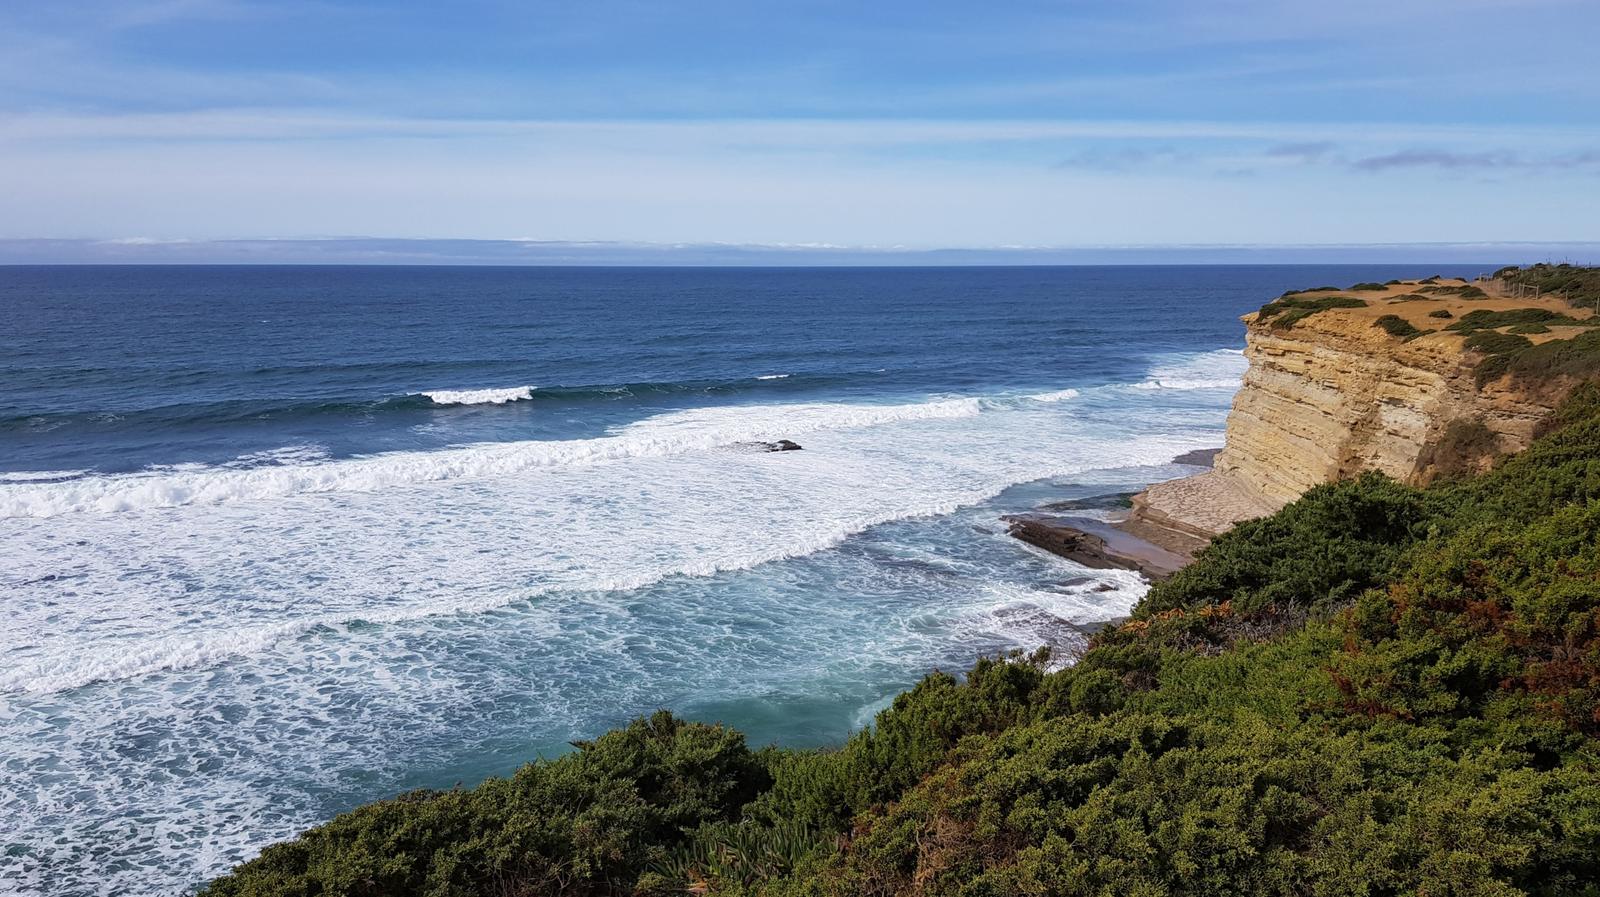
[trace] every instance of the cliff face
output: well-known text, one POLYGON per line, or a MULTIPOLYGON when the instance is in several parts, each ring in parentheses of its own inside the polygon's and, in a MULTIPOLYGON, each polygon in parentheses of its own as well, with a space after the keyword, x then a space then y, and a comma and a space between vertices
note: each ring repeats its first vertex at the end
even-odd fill
MULTIPOLYGON (((1549 380, 1530 385, 1506 378, 1478 385, 1474 370, 1482 356, 1463 347, 1464 336, 1443 327, 1471 312, 1545 307, 1570 313, 1573 309, 1552 299, 1514 299, 1476 294, 1474 298, 1409 292, 1423 285, 1413 282, 1353 294, 1367 304, 1359 307, 1328 307, 1284 325, 1283 319, 1246 315, 1248 368, 1227 422, 1226 443, 1211 473, 1153 486, 1134 501, 1136 519, 1193 535, 1215 535, 1242 520, 1268 514, 1317 485, 1372 470, 1418 485, 1445 473, 1470 472, 1486 467, 1497 455, 1525 449, 1573 383, 1549 380), (1382 325, 1380 317, 1412 336, 1408 340, 1382 325)), ((1570 337, 1579 328, 1555 326, 1531 341, 1570 337)), ((1445 280, 1433 288, 1465 289, 1471 285, 1445 280)))
POLYGON ((1247 357, 1250 364, 1228 420, 1226 446, 1215 462, 1218 471, 1273 499, 1291 500, 1315 485, 1374 469, 1404 482, 1421 483, 1444 471, 1479 467, 1496 453, 1525 449, 1559 396, 1526 393, 1489 383, 1481 390, 1474 382, 1475 355, 1464 351, 1457 334, 1435 333, 1403 343, 1376 326, 1369 309, 1333 309, 1302 319, 1291 329, 1278 329, 1247 316, 1247 357))

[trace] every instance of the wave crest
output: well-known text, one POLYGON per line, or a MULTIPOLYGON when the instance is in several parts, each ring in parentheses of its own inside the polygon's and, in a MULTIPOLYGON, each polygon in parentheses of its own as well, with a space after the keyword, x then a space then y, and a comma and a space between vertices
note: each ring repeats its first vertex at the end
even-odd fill
POLYGON ((1236 378, 1184 379, 1165 379, 1153 378, 1134 385, 1134 388, 1150 390, 1164 389, 1177 390, 1217 389, 1233 389, 1238 387, 1240 381, 1236 378))
POLYGON ((1053 403, 1068 400, 1078 397, 1080 393, 1079 389, 1069 388, 1049 392, 1030 395, 1026 397, 1036 402, 1053 403))
POLYGON ((531 399, 536 387, 530 386, 465 390, 446 390, 426 391, 419 393, 437 405, 457 405, 500 404, 531 399))

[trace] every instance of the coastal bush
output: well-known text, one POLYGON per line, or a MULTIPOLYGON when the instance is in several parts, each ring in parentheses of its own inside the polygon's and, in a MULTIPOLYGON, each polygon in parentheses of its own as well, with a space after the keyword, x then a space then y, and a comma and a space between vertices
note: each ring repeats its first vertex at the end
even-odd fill
POLYGON ((1518 332, 1502 333, 1490 330, 1474 331, 1464 342, 1465 347, 1485 353, 1485 357, 1474 367, 1475 377, 1480 385, 1507 376, 1520 381, 1554 383, 1588 379, 1600 375, 1600 330, 1590 329, 1569 339, 1550 340, 1536 345, 1518 332))
POLYGON ((1454 317, 1453 313, 1446 309, 1436 309, 1428 313, 1428 317, 1443 319, 1449 319, 1454 317))
POLYGON ((1531 307, 1499 311, 1480 309, 1467 313, 1454 323, 1447 326, 1447 330, 1462 332, 1492 329, 1514 325, 1532 324, 1580 325, 1584 323, 1565 315, 1544 308, 1531 307))
POLYGON ((1511 326, 1506 329, 1506 332, 1512 334, 1539 334, 1552 332, 1550 327, 1542 323, 1524 323, 1511 326))
POLYGON ((1555 378, 1590 378, 1600 373, 1600 330, 1589 330, 1567 340, 1552 340, 1528 347, 1505 357, 1502 373, 1529 381, 1546 381, 1555 378))
POLYGON ((1372 472, 1352 479, 1316 487, 1277 514, 1241 523, 1203 549, 1195 562, 1154 586, 1134 614, 1138 619, 1176 608, 1194 609, 1200 605, 1230 603, 1239 612, 1259 611, 1276 604, 1302 605, 1319 610, 1345 602, 1364 589, 1379 583, 1401 550, 1413 540, 1426 517, 1417 491, 1372 472))
POLYGON ((1423 330, 1414 326, 1409 322, 1397 315, 1390 314, 1382 316, 1375 321, 1373 325, 1383 329, 1391 335, 1406 341, 1434 332, 1433 330, 1423 330))
POLYGON ((1352 285, 1348 290, 1355 291, 1386 291, 1387 287, 1385 284, 1373 282, 1363 282, 1352 285))
POLYGON ((1493 330, 1477 330, 1470 333, 1463 343, 1465 348, 1491 355, 1504 355, 1526 349, 1534 344, 1524 336, 1504 333, 1493 330))
POLYGON ((1257 321, 1271 321, 1271 326, 1283 329, 1291 328, 1297 322, 1315 313, 1329 309, 1363 307, 1367 305, 1367 301, 1353 297, 1340 295, 1311 299, 1305 299, 1288 296, 1282 297, 1266 304, 1258 312, 1257 321))
POLYGON ((627 891, 660 850, 683 842, 688 832, 706 824, 734 820, 740 808, 771 786, 767 770, 733 729, 682 721, 663 711, 578 746, 576 753, 527 765, 508 779, 491 779, 470 790, 415 792, 342 814, 290 842, 276 845, 201 891, 208 897, 278 897, 282 895, 371 895, 546 894, 601 895, 627 891))
POLYGON ((1433 281, 1422 281, 1433 285, 1420 287, 1418 293, 1437 295, 1451 295, 1466 299, 1485 299, 1490 297, 1480 288, 1473 285, 1448 285, 1438 284, 1433 281))
MULTIPOLYGON (((1100 632, 1075 665, 1056 670, 1047 652, 982 660, 964 677, 932 673, 837 750, 748 750, 737 733, 660 713, 474 789, 419 793, 363 807, 267 851, 202 891, 206 895, 394 895, 805 895, 1132 895, 1431 894, 1595 897, 1600 875, 1600 387, 1577 388, 1531 447, 1484 472, 1413 489, 1374 473, 1315 488, 1274 515, 1240 525, 1201 551, 1192 565, 1153 588, 1128 621, 1100 632)), ((1494 435, 1470 418, 1451 425, 1464 452, 1494 435)))
POLYGON ((1477 472, 1500 451, 1498 437, 1481 418, 1458 418, 1450 421, 1436 441, 1424 449, 1418 461, 1419 470, 1430 478, 1477 472))
POLYGON ((1512 284, 1531 287, 1542 293, 1559 295, 1574 307, 1594 310, 1600 313, 1600 267, 1591 267, 1542 263, 1525 267, 1509 266, 1495 272, 1494 277, 1512 284))

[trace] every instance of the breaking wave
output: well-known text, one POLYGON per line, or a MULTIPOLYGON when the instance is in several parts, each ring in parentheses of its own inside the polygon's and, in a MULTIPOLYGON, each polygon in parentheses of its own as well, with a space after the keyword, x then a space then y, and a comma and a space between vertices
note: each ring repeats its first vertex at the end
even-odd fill
POLYGON ((1051 403, 1063 401, 1078 397, 1082 393, 1077 389, 1068 388, 1051 392, 1035 394, 1028 396, 1029 399, 1039 402, 1051 403))
POLYGON ((536 386, 522 386, 520 387, 477 389, 471 390, 446 390, 426 391, 419 393, 438 405, 468 405, 491 404, 498 405, 516 401, 531 399, 536 386))
POLYGON ((704 408, 655 416, 621 428, 604 437, 589 439, 487 443, 427 452, 396 452, 314 464, 287 464, 243 470, 192 465, 127 474, 54 482, 0 483, 0 518, 49 517, 73 513, 109 513, 277 498, 308 493, 380 491, 392 487, 460 479, 502 476, 537 469, 579 466, 710 449, 741 442, 769 440, 825 430, 860 428, 896 422, 974 416, 984 409, 980 399, 965 398, 896 405, 804 403, 704 408))

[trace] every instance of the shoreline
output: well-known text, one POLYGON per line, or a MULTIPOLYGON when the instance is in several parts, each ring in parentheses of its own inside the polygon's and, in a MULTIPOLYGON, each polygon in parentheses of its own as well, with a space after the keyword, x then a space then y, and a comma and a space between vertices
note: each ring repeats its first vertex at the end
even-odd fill
MULTIPOLYGON (((1138 493, 1116 493, 1042 505, 1033 512, 1003 516, 1009 535, 1035 547, 1093 569, 1126 569, 1136 571, 1152 582, 1169 577, 1193 561, 1194 555, 1231 524, 1210 532, 1189 520, 1209 521, 1220 508, 1213 503, 1211 517, 1197 512, 1201 504, 1222 499, 1220 513, 1256 515, 1258 504, 1225 494, 1233 485, 1211 469, 1201 473, 1151 485, 1138 493), (1103 517, 1058 512, 1103 510, 1103 517)), ((1221 447, 1190 451, 1175 457, 1171 463, 1211 467, 1221 447)))

